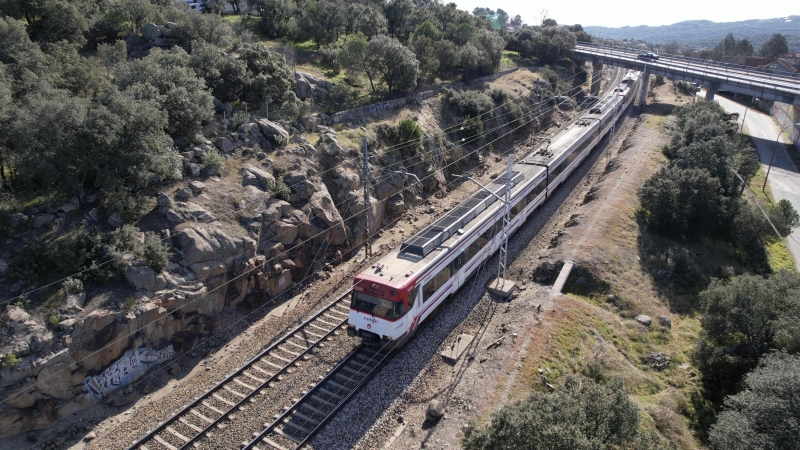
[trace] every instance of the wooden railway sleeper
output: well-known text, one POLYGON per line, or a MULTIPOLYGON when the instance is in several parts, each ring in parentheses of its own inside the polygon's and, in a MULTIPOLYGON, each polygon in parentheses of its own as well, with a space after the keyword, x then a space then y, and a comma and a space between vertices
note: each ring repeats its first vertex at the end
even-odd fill
POLYGON ((302 354, 295 351, 289 350, 286 348, 282 346, 279 346, 278 349, 284 352, 292 355, 296 357, 301 355, 302 354))
POLYGON ((298 417, 304 420, 309 423, 311 423, 315 428, 318 424, 319 426, 320 421, 313 418, 305 415, 298 411, 293 412, 293 417, 298 417))
POLYGON ((185 442, 189 442, 190 438, 187 437, 175 430, 170 426, 169 426, 164 429, 176 437, 180 439, 185 442))
POLYGON ((288 450, 288 449, 268 439, 268 438, 265 437, 261 440, 264 442, 268 445, 272 447, 276 450, 288 450))
POLYGON ((165 440, 156 434, 153 439, 165 447, 170 450, 179 450, 175 447, 165 440))
POLYGON ((203 429, 193 424, 181 416, 178 420, 180 422, 194 431, 199 433, 203 432, 203 429))
POLYGON ((307 436, 311 434, 311 430, 309 430, 296 423, 291 420, 284 422, 284 425, 298 430, 302 432, 307 436))
POLYGON ((281 430, 276 427, 272 431, 277 434, 281 436, 294 442, 299 443, 300 441, 299 439, 281 430))
POLYGON ((243 382, 238 379, 233 379, 233 382, 251 391, 254 391, 258 389, 257 387, 249 385, 243 382))
POLYGON ((335 399, 337 399, 337 403, 341 401, 343 397, 339 394, 328 390, 323 387, 321 387, 317 389, 317 391, 327 395, 335 399))

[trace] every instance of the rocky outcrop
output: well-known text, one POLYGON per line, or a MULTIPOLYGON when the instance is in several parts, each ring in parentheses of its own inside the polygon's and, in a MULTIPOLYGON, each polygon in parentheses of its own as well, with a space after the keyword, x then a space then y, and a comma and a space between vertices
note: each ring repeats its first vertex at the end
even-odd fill
POLYGON ((275 178, 268 172, 249 164, 243 164, 242 169, 242 186, 256 186, 266 190, 274 189, 276 182, 275 178))
POLYGON ((329 241, 330 245, 336 246, 345 244, 347 240, 347 232, 342 217, 336 208, 325 186, 321 185, 317 191, 313 194, 309 200, 308 207, 311 214, 311 218, 321 222, 323 227, 328 229, 325 234, 325 238, 329 241))
POLYGON ((279 136, 287 140, 290 134, 279 124, 270 121, 266 119, 258 119, 256 122, 258 125, 262 134, 269 139, 272 139, 274 142, 274 136, 279 136))
POLYGON ((198 227, 184 229, 181 234, 177 237, 183 258, 191 264, 217 259, 224 259, 233 256, 236 252, 238 248, 244 248, 241 242, 238 247, 236 242, 226 234, 219 229, 213 228, 209 229, 198 227))
POLYGON ((295 91, 296 96, 301 100, 306 100, 310 98, 314 98, 318 100, 324 99, 328 94, 332 86, 332 83, 309 74, 300 72, 296 72, 295 75, 296 86, 295 91))

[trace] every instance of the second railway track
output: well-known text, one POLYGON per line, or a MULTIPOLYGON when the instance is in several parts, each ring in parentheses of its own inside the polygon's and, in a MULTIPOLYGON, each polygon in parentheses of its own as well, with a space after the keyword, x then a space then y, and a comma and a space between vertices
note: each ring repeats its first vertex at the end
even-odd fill
POLYGON ((300 325, 283 336, 241 367, 131 445, 128 449, 157 450, 163 449, 172 450, 190 448, 262 391, 270 388, 281 381, 285 375, 291 373, 292 369, 297 363, 311 358, 314 349, 320 347, 321 343, 336 333, 347 321, 349 310, 349 291, 307 319, 300 325))
POLYGON ((393 353, 380 348, 362 344, 352 351, 319 382, 314 385, 281 414, 275 415, 273 423, 267 423, 261 433, 257 433, 251 441, 242 447, 243 450, 256 450, 267 449, 278 450, 299 449, 304 445, 333 418, 336 414, 376 374, 393 353))

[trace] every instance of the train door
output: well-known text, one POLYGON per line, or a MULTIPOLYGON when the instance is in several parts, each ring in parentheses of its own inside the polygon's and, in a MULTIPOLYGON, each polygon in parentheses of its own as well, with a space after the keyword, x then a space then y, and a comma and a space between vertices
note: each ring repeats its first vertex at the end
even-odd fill
POLYGON ((452 291, 455 292, 460 288, 464 281, 464 275, 461 270, 466 263, 466 255, 462 250, 455 258, 451 263, 452 268, 451 269, 453 281, 453 286, 452 291))

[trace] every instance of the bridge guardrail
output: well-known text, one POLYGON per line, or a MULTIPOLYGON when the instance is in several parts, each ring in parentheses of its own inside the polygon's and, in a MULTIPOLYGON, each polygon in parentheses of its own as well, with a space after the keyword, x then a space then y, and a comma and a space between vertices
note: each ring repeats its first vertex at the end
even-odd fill
MULTIPOLYGON (((687 73, 702 75, 720 80, 731 81, 744 81, 751 85, 756 86, 779 88, 800 92, 800 85, 793 79, 774 80, 775 77, 769 76, 767 80, 751 71, 740 71, 734 72, 723 69, 724 73, 720 73, 720 67, 713 65, 702 64, 698 65, 687 62, 687 64, 674 64, 668 60, 664 61, 661 60, 657 61, 650 61, 645 64, 667 68, 672 68, 679 69, 687 73)), ((636 57, 634 52, 619 52, 619 48, 614 48, 614 51, 609 52, 605 52, 600 49, 584 50, 587 54, 594 54, 600 56, 612 56, 617 57, 630 58, 630 62, 643 63, 636 57)))
MULTIPOLYGON (((693 61, 697 64, 706 67, 729 68, 736 70, 742 71, 748 74, 759 74, 771 79, 784 79, 788 81, 800 81, 800 74, 777 73, 764 69, 722 62, 705 60, 697 58, 687 57, 680 55, 667 54, 669 59, 678 59, 688 61, 693 61)), ((621 47, 617 47, 600 44, 580 44, 578 45, 587 48, 593 48, 600 49, 605 48, 615 52, 620 52, 625 54, 638 55, 638 50, 621 47)))

